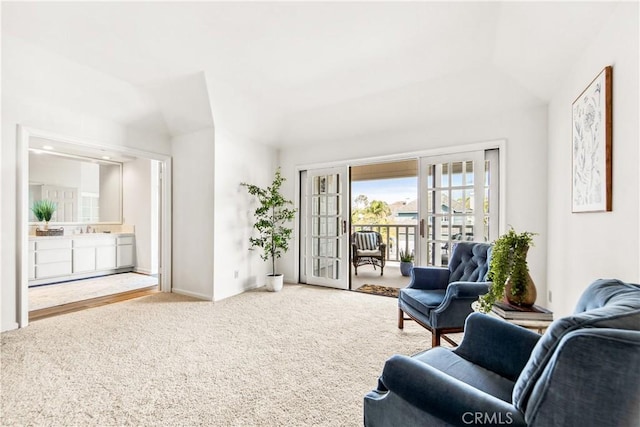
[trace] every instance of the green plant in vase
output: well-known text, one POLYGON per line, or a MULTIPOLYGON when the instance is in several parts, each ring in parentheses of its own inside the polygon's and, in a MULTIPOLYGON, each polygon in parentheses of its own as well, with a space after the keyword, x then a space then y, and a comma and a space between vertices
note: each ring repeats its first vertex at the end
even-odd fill
POLYGON ((495 302, 505 298, 509 303, 520 306, 532 306, 536 298, 536 289, 530 276, 526 257, 529 247, 533 245, 533 237, 537 233, 527 232, 518 233, 511 227, 508 232, 498 238, 493 245, 488 277, 492 283, 488 293, 479 298, 480 308, 483 312, 489 312, 495 302))
POLYGON ((402 276, 411 276, 411 271, 413 267, 414 255, 413 253, 408 251, 401 250, 399 251, 400 265, 400 269, 402 276))
POLYGON ((38 221, 44 222, 44 230, 48 230, 48 223, 51 219, 57 208, 57 204, 49 200, 44 199, 35 201, 32 205, 31 210, 38 221))
POLYGON ((274 179, 271 186, 264 188, 251 184, 241 183, 242 186, 246 187, 249 194, 256 197, 259 204, 254 212, 255 222, 252 227, 257 231, 257 237, 250 237, 250 244, 252 248, 257 247, 262 249, 261 258, 265 261, 271 261, 272 272, 267 278, 267 289, 273 291, 281 290, 283 278, 281 273, 276 275, 275 260, 288 250, 289 241, 293 230, 285 225, 295 218, 296 209, 288 206, 294 205, 292 201, 286 199, 280 192, 281 187, 285 179, 278 168, 275 173, 274 179))

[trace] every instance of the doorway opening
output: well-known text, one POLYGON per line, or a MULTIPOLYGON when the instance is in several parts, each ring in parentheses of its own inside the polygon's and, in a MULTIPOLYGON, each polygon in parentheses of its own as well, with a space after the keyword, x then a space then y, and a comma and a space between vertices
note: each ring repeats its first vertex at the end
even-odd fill
POLYGON ((417 232, 419 212, 418 195, 418 159, 361 165, 351 167, 351 258, 350 289, 365 291, 385 291, 380 288, 403 288, 409 283, 408 270, 400 268, 401 259, 408 256, 415 260, 417 241, 417 232), (369 249, 360 247, 357 236, 363 232, 374 232, 381 244, 378 248, 369 249), (370 250, 379 250, 381 258, 371 258, 366 256, 370 250))
POLYGON ((21 226, 18 240, 20 328, 32 320, 124 300, 160 291, 170 292, 170 157, 123 147, 108 146, 57 135, 44 131, 19 126, 18 150, 20 154, 18 163, 19 201, 17 209, 21 226), (47 225, 33 215, 32 207, 39 200, 53 201, 56 211, 47 225))

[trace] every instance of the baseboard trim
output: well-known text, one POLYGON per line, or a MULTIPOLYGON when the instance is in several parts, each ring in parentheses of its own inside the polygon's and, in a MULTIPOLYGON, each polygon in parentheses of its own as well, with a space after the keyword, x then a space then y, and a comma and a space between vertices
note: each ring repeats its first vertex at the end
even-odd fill
POLYGON ((176 287, 172 288, 171 292, 187 296, 193 297, 199 299, 208 301, 212 301, 212 296, 199 293, 181 289, 179 288, 174 288, 176 287))

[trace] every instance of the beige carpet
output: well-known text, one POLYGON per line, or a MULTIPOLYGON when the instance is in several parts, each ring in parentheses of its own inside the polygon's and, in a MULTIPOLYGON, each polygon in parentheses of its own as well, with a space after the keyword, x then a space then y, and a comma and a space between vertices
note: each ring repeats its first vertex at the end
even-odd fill
POLYGON ((427 347, 431 337, 426 330, 410 321, 402 332, 396 327, 397 300, 373 295, 301 285, 286 285, 282 292, 253 291, 215 303, 204 302, 173 294, 160 294, 33 322, 28 328, 2 333, 1 398, 1 425, 94 426, 134 425, 139 426, 309 426, 362 426, 362 396, 374 387, 386 359, 394 353, 413 354, 427 347))

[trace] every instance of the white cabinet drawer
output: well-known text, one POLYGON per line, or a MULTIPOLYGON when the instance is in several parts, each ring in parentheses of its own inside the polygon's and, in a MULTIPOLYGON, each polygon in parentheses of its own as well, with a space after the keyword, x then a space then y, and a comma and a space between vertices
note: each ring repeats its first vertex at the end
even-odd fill
POLYGON ((29 241, 28 244, 28 250, 31 251, 35 251, 35 241, 29 241))
POLYGON ((42 278, 60 276, 67 275, 71 274, 72 270, 72 265, 70 261, 67 262, 50 263, 36 266, 36 278, 42 278))
POLYGON ((36 250, 51 249, 63 249, 72 247, 71 239, 54 239, 50 240, 44 240, 36 241, 36 250))
POLYGON ((134 242, 134 237, 132 236, 120 236, 122 237, 117 237, 117 243, 118 245, 122 245, 133 244, 134 242))
POLYGON ((71 249, 59 249, 55 250, 40 250, 35 253, 35 261, 37 265, 45 263, 50 263, 66 261, 71 261, 72 257, 72 253, 71 249))
POLYGON ((115 244, 115 238, 78 238, 73 240, 73 247, 76 248, 88 247, 109 246, 109 245, 114 246, 115 244))

